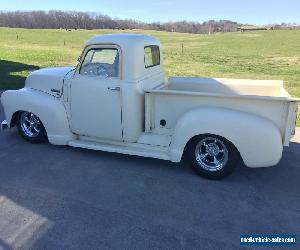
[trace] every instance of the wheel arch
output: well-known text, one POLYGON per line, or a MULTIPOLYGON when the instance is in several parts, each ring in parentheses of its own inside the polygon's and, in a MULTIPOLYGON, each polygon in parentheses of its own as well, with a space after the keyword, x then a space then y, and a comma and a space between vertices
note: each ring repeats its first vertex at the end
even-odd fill
POLYGON ((246 166, 253 167, 263 167, 275 165, 281 160, 283 146, 282 143, 282 137, 279 130, 271 121, 256 115, 239 111, 222 108, 198 108, 188 112, 179 119, 175 127, 170 147, 171 160, 177 162, 181 160, 184 150, 191 139, 198 135, 207 134, 212 134, 220 136, 231 142, 240 154, 241 157, 246 166))
POLYGON ((17 124, 17 122, 21 113, 25 111, 21 110, 18 110, 20 111, 17 111, 13 113, 11 118, 10 125, 9 127, 12 128, 16 126, 17 124))
POLYGON ((74 136, 70 130, 69 123, 66 111, 63 103, 57 98, 43 92, 27 88, 17 90, 5 91, 1 97, 1 101, 3 105, 5 114, 9 127, 15 126, 17 121, 18 115, 23 111, 27 111, 32 113, 39 117, 44 126, 50 143, 58 145, 66 145, 68 141, 74 138, 74 136))

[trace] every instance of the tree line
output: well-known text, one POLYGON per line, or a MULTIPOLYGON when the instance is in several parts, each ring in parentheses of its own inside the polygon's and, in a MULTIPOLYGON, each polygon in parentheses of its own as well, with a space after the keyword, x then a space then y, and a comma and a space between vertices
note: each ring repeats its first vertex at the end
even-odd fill
POLYGON ((160 23, 161 22, 146 23, 129 19, 123 20, 125 19, 112 18, 106 15, 101 14, 73 11, 51 11, 26 11, 0 12, 0 27, 24 28, 55 29, 143 29, 174 32, 193 33, 203 33, 228 32, 237 31, 240 25, 236 22, 225 20, 216 21, 212 20, 203 23, 183 21, 160 23))
MULTIPOLYGON (((143 29, 163 31, 188 33, 203 34, 221 32, 234 32, 240 30, 241 24, 228 20, 218 20, 220 21, 211 20, 201 23, 197 22, 183 21, 159 23, 161 22, 146 23, 130 19, 124 19, 112 18, 106 15, 96 13, 73 11, 59 11, 53 10, 51 11, 14 11, 10 12, 0 11, 0 27, 24 28, 55 29, 124 29, 143 29)), ((300 29, 300 25, 293 23, 283 23, 281 24, 267 25, 267 29, 300 29)))

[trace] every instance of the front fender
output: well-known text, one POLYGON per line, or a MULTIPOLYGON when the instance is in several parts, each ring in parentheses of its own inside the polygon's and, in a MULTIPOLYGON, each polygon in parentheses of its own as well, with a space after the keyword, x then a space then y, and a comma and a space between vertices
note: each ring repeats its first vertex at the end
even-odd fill
POLYGON ((62 102, 57 98, 40 91, 34 90, 26 87, 19 90, 11 90, 3 92, 1 97, 1 101, 3 106, 6 119, 9 127, 11 127, 12 123, 12 118, 15 113, 19 111, 26 111, 31 112, 38 116, 42 122, 46 130, 48 138, 50 143, 58 145, 67 145, 68 141, 74 138, 74 135, 71 133, 67 116, 65 108, 62 102))
POLYGON ((239 152, 246 166, 251 167, 264 167, 276 165, 281 159, 283 147, 281 134, 278 128, 270 121, 259 116, 244 112, 221 108, 198 108, 187 113, 180 118, 175 128, 174 133, 170 147, 171 160, 176 162, 180 161, 185 147, 189 140, 196 135, 209 133, 221 136, 232 142, 239 152))

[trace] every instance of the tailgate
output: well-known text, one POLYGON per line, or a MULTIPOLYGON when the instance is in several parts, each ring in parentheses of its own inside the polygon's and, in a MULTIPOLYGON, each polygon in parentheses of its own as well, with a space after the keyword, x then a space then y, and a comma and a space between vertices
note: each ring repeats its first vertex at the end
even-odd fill
POLYGON ((295 130, 297 118, 298 104, 298 103, 299 102, 293 101, 289 103, 288 116, 287 115, 286 127, 284 137, 284 146, 289 146, 289 142, 291 138, 295 135, 295 130))

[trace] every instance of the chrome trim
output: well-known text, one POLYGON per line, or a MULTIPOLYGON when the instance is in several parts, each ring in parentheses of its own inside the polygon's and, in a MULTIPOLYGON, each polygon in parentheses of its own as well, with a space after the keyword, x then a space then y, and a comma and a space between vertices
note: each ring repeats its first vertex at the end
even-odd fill
POLYGON ((60 90, 56 89, 51 89, 51 93, 52 92, 60 94, 60 90))
POLYGON ((120 91, 120 87, 108 87, 108 90, 115 91, 120 91))
POLYGON ((8 129, 8 124, 6 120, 2 121, 1 125, 1 129, 2 131, 8 129))

